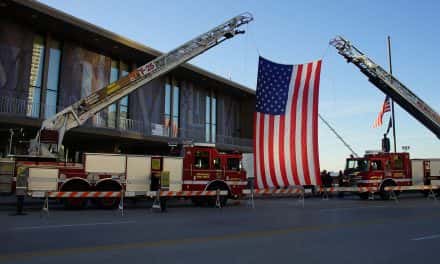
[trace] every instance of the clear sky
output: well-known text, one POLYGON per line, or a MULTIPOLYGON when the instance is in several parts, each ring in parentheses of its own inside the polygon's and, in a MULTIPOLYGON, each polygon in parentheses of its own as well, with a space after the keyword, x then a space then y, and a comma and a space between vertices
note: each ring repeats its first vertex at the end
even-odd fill
MULTIPOLYGON (((328 46, 329 39, 342 34, 377 63, 388 69, 386 39, 389 34, 392 40, 393 70, 395 76, 433 108, 440 112, 440 56, 437 48, 440 40, 440 0, 394 1, 373 0, 367 1, 343 0, 336 1, 242 0, 205 1, 199 0, 163 0, 159 1, 137 0, 83 0, 75 1, 45 0, 41 2, 158 50, 166 52, 238 14, 248 11, 254 15, 255 20, 249 25, 247 34, 235 38, 192 60, 195 65, 254 89, 256 88, 258 54, 277 62, 288 64, 300 64, 323 57, 319 111, 360 155, 366 150, 380 150, 380 140, 387 126, 373 130, 372 124, 384 100, 385 95, 367 81, 366 77, 352 64, 347 64, 334 48, 328 46)), ((411 158, 440 157, 440 140, 397 105, 396 108, 397 150, 404 146, 410 146, 411 158)), ((336 170, 343 168, 346 158, 350 153, 326 126, 320 121, 319 136, 321 169, 336 170)), ((387 124, 389 114, 383 120, 387 124)))

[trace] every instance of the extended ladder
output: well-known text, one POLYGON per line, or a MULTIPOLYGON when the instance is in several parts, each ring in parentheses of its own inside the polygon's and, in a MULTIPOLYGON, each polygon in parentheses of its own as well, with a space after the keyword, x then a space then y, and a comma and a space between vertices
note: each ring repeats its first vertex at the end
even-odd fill
POLYGON ((34 140, 31 141, 30 154, 37 155, 50 156, 47 146, 40 144, 40 134, 45 131, 57 131, 57 150, 60 149, 65 132, 73 128, 81 125, 98 112, 125 96, 142 86, 158 77, 163 75, 182 64, 224 41, 244 32, 245 31, 237 29, 253 20, 252 14, 245 13, 231 19, 226 22, 191 40, 177 48, 157 58, 138 68, 126 76, 116 81, 80 100, 69 106, 55 115, 43 121, 40 131, 34 140))
POLYGON ((355 47, 347 40, 340 36, 330 41, 330 44, 335 47, 338 51, 347 61, 356 65, 369 79, 369 81, 399 104, 403 108, 426 127, 438 137, 440 138, 440 117, 438 113, 410 90, 397 79, 386 71, 380 66, 375 63, 369 58, 355 47))

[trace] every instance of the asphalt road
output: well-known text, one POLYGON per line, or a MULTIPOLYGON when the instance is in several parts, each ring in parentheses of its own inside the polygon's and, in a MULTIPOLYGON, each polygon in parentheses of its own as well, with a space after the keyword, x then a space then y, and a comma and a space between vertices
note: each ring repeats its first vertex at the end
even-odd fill
POLYGON ((32 205, 25 216, 9 216, 13 207, 0 204, 0 221, 2 228, 0 232, 0 263, 109 263, 282 263, 413 263, 428 262, 435 263, 439 260, 440 238, 440 202, 429 201, 420 196, 406 196, 397 203, 390 201, 362 201, 352 197, 341 199, 335 198, 325 201, 318 198, 307 198, 303 209, 293 198, 256 200, 254 209, 247 207, 244 201, 237 205, 230 205, 224 208, 199 208, 190 206, 185 202, 180 202, 170 207, 167 213, 157 213, 147 209, 147 204, 129 205, 122 217, 120 212, 92 209, 81 211, 65 211, 53 205, 49 216, 41 216, 37 204, 32 205))

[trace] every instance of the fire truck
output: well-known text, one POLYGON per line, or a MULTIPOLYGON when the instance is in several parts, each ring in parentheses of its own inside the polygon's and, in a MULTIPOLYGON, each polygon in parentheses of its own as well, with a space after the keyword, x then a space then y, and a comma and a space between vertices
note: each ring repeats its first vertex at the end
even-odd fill
MULTIPOLYGON (((113 196, 112 192, 123 191, 125 196, 134 197, 147 194, 151 190, 168 190, 191 198, 191 191, 198 192, 209 190, 220 190, 227 191, 227 196, 222 196, 221 202, 225 204, 227 197, 238 198, 246 183, 245 173, 241 166, 241 153, 221 153, 212 145, 191 144, 183 147, 184 153, 179 157, 84 153, 82 163, 69 163, 63 160, 62 145, 64 134, 70 130, 83 124, 97 113, 142 86, 174 69, 180 65, 228 39, 245 32, 239 28, 252 21, 253 17, 248 12, 235 17, 187 42, 175 49, 154 59, 118 80, 78 101, 44 121, 37 135, 30 143, 28 154, 12 156, 10 160, 0 160, 0 191, 7 192, 22 191, 29 194, 53 192, 57 191, 68 192, 71 196, 62 200, 67 207, 80 208, 85 207, 90 190, 95 201, 103 208, 110 208, 118 204, 119 196, 113 196), (84 197, 77 197, 79 192, 84 193, 84 197)), ((199 195, 193 199, 195 203, 210 202, 210 198, 199 195)))
MULTIPOLYGON (((346 160, 346 166, 344 172, 345 182, 345 186, 370 187, 377 187, 380 195, 382 199, 389 199, 389 193, 384 190, 387 186, 402 186, 440 184, 440 159, 411 159, 408 152, 393 153, 378 151, 367 151, 363 157, 351 157, 346 160)), ((367 198, 369 193, 361 193, 361 198, 367 198)))
MULTIPOLYGON (((213 196, 205 196, 195 195, 202 191, 225 191, 228 195, 221 195, 220 202, 222 206, 226 203, 228 198, 239 198, 247 183, 246 178, 246 173, 242 168, 242 153, 220 153, 213 144, 196 144, 183 146, 183 156, 157 156, 93 153, 84 153, 83 163, 73 163, 38 161, 3 161, 0 165, 4 174, 9 170, 11 177, 15 171, 16 178, 26 178, 26 190, 31 196, 42 197, 48 192, 70 193, 72 197, 66 197, 61 200, 66 208, 80 209, 85 207, 90 200, 102 208, 115 208, 119 203, 121 197, 113 197, 111 193, 119 193, 123 191, 124 197, 133 198, 141 198, 150 197, 149 193, 160 190, 165 190, 174 196, 189 198, 197 205, 205 204, 214 205, 215 201, 213 196), (74 192, 87 194, 96 192, 96 197, 78 197, 74 192)), ((8 191, 12 193, 14 186, 11 185, 8 191)))
MULTIPOLYGON (((357 157, 356 153, 352 151, 352 156, 346 160, 346 166, 344 176, 344 185, 348 186, 353 185, 361 187, 378 187, 379 192, 383 199, 389 199, 389 194, 383 190, 388 186, 400 186, 419 185, 440 184, 440 159, 410 159, 409 153, 405 152, 399 153, 393 153, 378 151, 367 151, 363 157, 357 157)), ((432 108, 395 77, 386 71, 358 49, 349 41, 339 36, 330 42, 347 61, 349 63, 353 63, 368 79, 373 84, 379 89, 395 101, 412 116, 438 137, 440 138, 440 115, 432 108)), ((368 193, 364 193, 360 195, 364 198, 368 198, 368 193)))

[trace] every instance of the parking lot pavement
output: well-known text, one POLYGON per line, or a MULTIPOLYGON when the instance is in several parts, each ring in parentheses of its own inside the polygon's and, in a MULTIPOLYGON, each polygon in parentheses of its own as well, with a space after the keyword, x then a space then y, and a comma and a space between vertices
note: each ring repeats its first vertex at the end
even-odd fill
POLYGON ((316 198, 306 198, 304 209, 292 198, 256 199, 254 209, 246 207, 246 201, 220 209, 193 207, 186 201, 172 202, 167 213, 157 213, 150 210, 151 203, 144 202, 133 205, 129 201, 123 217, 119 211, 90 209, 82 211, 67 211, 52 202, 49 216, 39 214, 40 203, 33 203, 25 216, 10 216, 5 206, 1 208, 0 218, 3 228, 0 233, 6 246, 0 247, 0 263, 89 263, 94 262, 119 263, 125 261, 136 263, 224 263, 264 263, 278 261, 309 263, 337 262, 376 263, 413 263, 421 261, 435 261, 440 240, 440 227, 436 224, 440 219, 440 205, 417 195, 409 195, 401 198, 398 204, 392 201, 362 201, 353 196, 342 199, 333 198, 326 201, 316 198))

